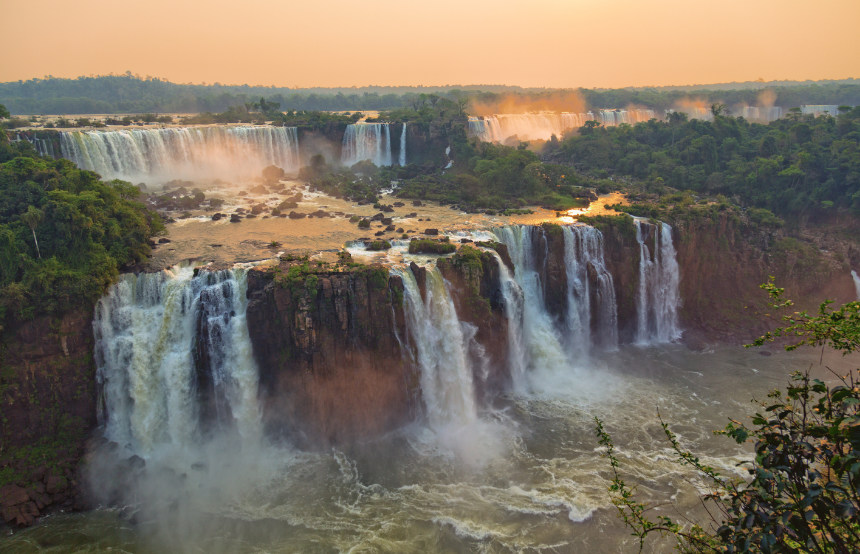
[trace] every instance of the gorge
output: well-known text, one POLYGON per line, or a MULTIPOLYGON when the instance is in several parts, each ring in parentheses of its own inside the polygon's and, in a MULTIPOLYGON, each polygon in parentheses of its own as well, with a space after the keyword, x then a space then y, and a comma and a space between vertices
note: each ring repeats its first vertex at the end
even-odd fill
MULTIPOLYGON (((38 514, 72 507, 88 511, 51 515, 36 526, 1 539, 0 546, 146 550, 360 550, 433 551, 622 549, 636 547, 606 501, 607 473, 591 432, 595 414, 611 425, 647 499, 670 493, 684 510, 697 511, 698 498, 661 441, 656 409, 677 424, 686 443, 704 451, 709 463, 731 474, 748 449, 716 443, 709 432, 783 379, 787 368, 810 363, 815 355, 743 352, 731 347, 769 329, 760 285, 772 272, 806 308, 825 298, 853 299, 856 276, 847 268, 857 253, 844 245, 825 253, 771 246, 785 240, 775 231, 749 225, 749 220, 710 205, 669 221, 608 210, 606 215, 566 215, 547 210, 516 216, 467 213, 383 195, 371 210, 286 180, 238 185, 262 188, 251 204, 296 198, 311 251, 298 256, 261 226, 299 225, 265 207, 238 226, 206 214, 171 223, 175 242, 182 229, 197 225, 208 242, 218 228, 262 243, 270 260, 238 263, 214 262, 201 252, 182 264, 128 271, 87 311, 24 323, 3 352, 4 401, 3 444, 28 444, 44 429, 76 428, 82 435, 56 448, 68 453, 58 466, 27 468, 34 485, 11 488, 2 517, 12 525, 30 524, 38 514), (370 237, 323 246, 323 229, 350 224, 351 234, 381 233, 391 248, 373 252, 370 237), (444 255, 410 252, 413 241, 454 250, 444 255), (747 385, 742 398, 736 392, 739 379, 747 385)), ((92 160, 101 159, 107 175, 163 179, 242 158, 257 173, 278 156, 284 170, 296 170, 306 156, 303 134, 288 127, 222 127, 62 133, 92 160)), ((397 167, 434 154, 415 146, 422 130, 417 124, 358 123, 344 127, 337 160, 397 167)), ((843 368, 851 361, 832 359, 831 367, 843 368)))

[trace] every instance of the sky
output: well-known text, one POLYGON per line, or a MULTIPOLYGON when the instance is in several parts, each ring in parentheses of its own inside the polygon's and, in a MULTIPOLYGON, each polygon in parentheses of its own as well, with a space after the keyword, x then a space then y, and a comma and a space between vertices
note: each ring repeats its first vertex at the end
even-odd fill
POLYGON ((843 79, 860 77, 860 0, 514 0, 233 0, 0 0, 4 22, 0 82, 37 78, 131 73, 183 83, 216 83, 306 87, 321 86, 499 84, 533 87, 602 87, 678 85, 763 80, 843 79))

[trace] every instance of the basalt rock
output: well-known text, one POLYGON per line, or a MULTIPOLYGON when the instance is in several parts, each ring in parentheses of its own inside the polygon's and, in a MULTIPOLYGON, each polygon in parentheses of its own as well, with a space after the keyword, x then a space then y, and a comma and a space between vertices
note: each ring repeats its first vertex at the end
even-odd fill
POLYGON ((249 275, 247 318, 250 336, 260 371, 260 391, 266 432, 271 436, 286 436, 306 447, 324 447, 376 436, 403 425, 414 417, 418 382, 401 349, 398 337, 406 336, 402 310, 403 286, 399 278, 389 276, 387 269, 378 266, 298 274, 290 273, 290 264, 285 262, 275 271, 252 270, 249 275))
POLYGON ((474 339, 477 345, 470 345, 469 353, 472 358, 472 367, 479 369, 473 377, 479 401, 488 406, 511 384, 507 361, 508 346, 507 323, 498 259, 490 253, 464 244, 453 257, 437 259, 437 266, 452 288, 452 294, 459 320, 475 327, 474 339))
POLYGON ((92 320, 91 311, 83 310, 68 313, 62 318, 40 317, 9 331, 0 346, 0 468, 5 481, 0 483, 0 515, 6 523, 17 526, 31 525, 37 517, 51 510, 73 508, 79 496, 78 465, 84 452, 86 437, 96 426, 96 396, 92 320), (34 467, 32 447, 38 447, 38 466, 34 467))

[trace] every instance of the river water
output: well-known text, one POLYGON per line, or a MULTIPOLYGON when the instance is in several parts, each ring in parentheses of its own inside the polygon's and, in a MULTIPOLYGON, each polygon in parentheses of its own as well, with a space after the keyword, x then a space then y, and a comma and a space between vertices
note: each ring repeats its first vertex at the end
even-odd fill
MULTIPOLYGON (((609 468, 594 437, 594 415, 603 419, 615 442, 623 476, 645 500, 659 504, 659 512, 677 517, 700 517, 695 478, 675 462, 658 423, 657 409, 685 446, 702 455, 703 461, 729 474, 750 451, 712 433, 733 417, 742 417, 756 409, 749 401, 785 384, 791 371, 811 367, 822 372, 820 351, 786 353, 772 347, 773 356, 735 347, 696 353, 678 345, 629 347, 540 373, 540 383, 531 383, 527 392, 504 398, 494 410, 479 412, 477 425, 447 431, 464 439, 453 442, 439 441, 441 431, 420 423, 375 441, 343 450, 304 453, 284 444, 260 443, 252 447, 226 437, 180 457, 186 462, 197 459, 179 478, 150 479, 139 493, 146 507, 137 511, 114 509, 48 516, 36 527, 0 537, 0 551, 7 552, 444 552, 624 552, 636 550, 639 545, 618 520, 608 498, 609 468)), ((858 365, 857 358, 824 355, 823 361, 838 372, 858 365)), ((645 550, 671 551, 671 543, 657 541, 645 550)))

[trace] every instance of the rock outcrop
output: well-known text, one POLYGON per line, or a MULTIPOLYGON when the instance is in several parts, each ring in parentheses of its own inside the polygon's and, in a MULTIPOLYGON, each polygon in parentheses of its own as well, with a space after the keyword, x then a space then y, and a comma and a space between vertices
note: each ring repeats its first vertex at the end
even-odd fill
POLYGON ((485 370, 473 376, 479 400, 486 405, 491 404, 496 397, 508 387, 511 378, 507 362, 508 342, 507 321, 499 269, 497 258, 491 253, 464 244, 452 258, 439 258, 437 265, 444 278, 449 282, 459 320, 476 328, 474 339, 479 346, 478 351, 470 350, 473 368, 485 370))
POLYGON ((388 270, 379 266, 330 270, 310 271, 296 262, 284 262, 280 267, 266 271, 255 270, 249 275, 247 319, 255 356, 260 370, 260 391, 267 433, 273 436, 286 436, 303 446, 327 446, 379 435, 402 425, 414 416, 417 399, 417 381, 399 346, 405 330, 402 312, 403 286, 398 277, 389 277, 388 270))
POLYGON ((0 517, 9 524, 23 526, 32 524, 36 517, 49 510, 74 506, 79 496, 77 467, 85 449, 86 437, 96 424, 96 392, 91 313, 77 310, 61 318, 41 317, 25 323, 14 331, 10 331, 0 346, 0 472, 0 517))

